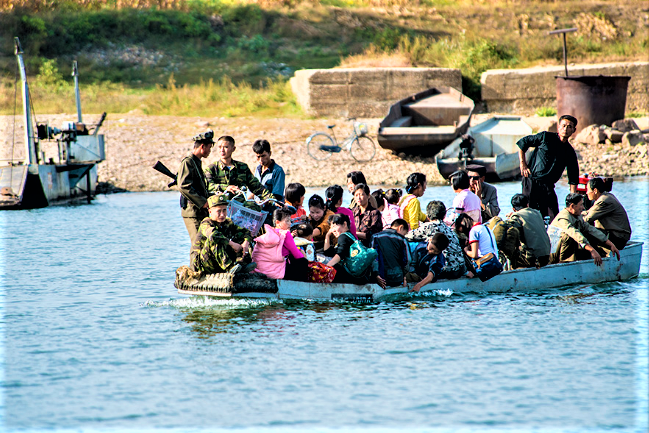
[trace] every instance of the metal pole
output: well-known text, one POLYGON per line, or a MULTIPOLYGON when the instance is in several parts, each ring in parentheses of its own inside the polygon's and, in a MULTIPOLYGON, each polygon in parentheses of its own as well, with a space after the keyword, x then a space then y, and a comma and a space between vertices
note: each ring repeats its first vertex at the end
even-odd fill
POLYGON ((79 123, 82 123, 82 116, 81 105, 79 85, 78 76, 78 67, 76 59, 73 63, 72 77, 74 77, 76 104, 78 120, 79 123))
POLYGON ((562 34, 563 36, 563 53, 565 72, 567 78, 569 76, 567 64, 567 46, 566 33, 573 32, 575 32, 579 29, 575 28, 571 28, 567 29, 564 29, 552 31, 549 32, 549 35, 558 34, 562 34))
POLYGON ((17 60, 21 77, 22 85, 23 115, 25 127, 26 164, 33 164, 37 163, 37 157, 35 147, 33 126, 31 120, 31 109, 29 101, 29 89, 27 81, 24 62, 22 57, 23 51, 18 37, 15 37, 15 53, 17 60))

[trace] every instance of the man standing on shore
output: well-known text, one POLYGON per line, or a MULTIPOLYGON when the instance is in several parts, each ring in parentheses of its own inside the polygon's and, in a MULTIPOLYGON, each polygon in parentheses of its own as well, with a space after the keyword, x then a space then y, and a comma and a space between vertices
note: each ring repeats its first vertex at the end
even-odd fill
POLYGON ((523 177, 522 184, 522 193, 529 197, 529 206, 540 211, 543 216, 549 216, 551 221, 559 212, 558 201, 554 187, 566 168, 571 193, 576 192, 579 175, 579 166, 575 151, 569 142, 569 138, 576 131, 577 119, 570 115, 564 115, 559 118, 558 133, 554 133, 545 131, 524 137, 517 142, 519 149, 520 170, 523 177), (525 157, 525 153, 531 147, 535 148, 528 163, 525 157))
POLYGON ((269 142, 264 139, 260 139, 253 142, 252 149, 256 155, 259 163, 254 173, 255 178, 269 191, 270 191, 277 200, 284 201, 285 179, 285 174, 283 168, 275 163, 271 156, 271 147, 269 142))
POLYGON ((222 136, 217 141, 216 147, 219 159, 216 163, 210 164, 205 170, 205 176, 207 181, 208 191, 211 193, 229 193, 231 197, 239 192, 241 187, 245 186, 253 194, 263 199, 272 198, 274 197, 253 175, 247 164, 232 159, 232 154, 236 149, 234 139, 230 136, 222 136))
POLYGON ((213 138, 214 134, 212 130, 209 130, 193 137, 194 143, 194 149, 183 158, 181 162, 177 177, 178 189, 181 194, 180 202, 181 210, 181 215, 190 237, 190 243, 192 243, 202 220, 208 216, 207 204, 208 194, 207 184, 202 169, 201 159, 209 156, 214 143, 213 138))

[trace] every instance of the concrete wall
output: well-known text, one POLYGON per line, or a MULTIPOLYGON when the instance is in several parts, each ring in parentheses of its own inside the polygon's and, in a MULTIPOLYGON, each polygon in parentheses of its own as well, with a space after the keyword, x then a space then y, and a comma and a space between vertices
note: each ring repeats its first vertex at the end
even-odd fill
MULTIPOLYGON (((538 107, 556 107, 556 84, 555 76, 565 76, 565 66, 553 66, 525 69, 497 70, 488 70, 481 75, 482 93, 482 98, 490 112, 525 114, 533 114, 538 107)), ((569 76, 586 75, 605 75, 628 76, 632 77, 629 83, 626 108, 627 112, 634 111, 649 112, 649 62, 631 62, 627 63, 618 63, 568 66, 569 76)))
POLYGON ((295 76, 289 81, 300 105, 310 114, 316 116, 365 117, 384 117, 393 103, 410 95, 440 85, 462 89, 461 73, 459 69, 435 68, 353 68, 349 69, 320 69, 296 71, 295 76))

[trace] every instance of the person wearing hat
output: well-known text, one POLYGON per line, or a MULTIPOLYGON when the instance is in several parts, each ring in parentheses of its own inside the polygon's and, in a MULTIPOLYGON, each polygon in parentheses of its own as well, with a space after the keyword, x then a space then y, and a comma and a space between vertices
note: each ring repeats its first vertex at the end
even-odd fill
POLYGON ((181 208, 181 215, 190 237, 190 242, 193 242, 201 222, 208 215, 207 206, 208 192, 206 180, 202 170, 201 159, 206 158, 210 155, 212 147, 214 143, 213 138, 214 134, 212 129, 193 137, 194 145, 193 150, 186 155, 181 161, 177 176, 178 189, 181 194, 180 204, 181 208))
POLYGON ((249 230, 238 226, 227 216, 228 198, 223 194, 217 194, 208 198, 207 203, 209 214, 201 223, 191 248, 190 257, 190 266, 192 270, 206 274, 229 272, 233 273, 241 270, 241 263, 247 260, 249 264, 242 271, 249 272, 255 265, 249 262, 250 244, 253 240, 249 230))
POLYGON ((498 215, 500 211, 497 194, 497 189, 492 185, 485 182, 486 170, 484 166, 476 164, 466 165, 467 173, 470 179, 470 190, 481 199, 481 206, 482 220, 486 222, 493 217, 498 215))
POLYGON ((567 168, 568 181, 571 193, 576 193, 579 177, 579 166, 575 150, 570 144, 569 139, 576 130, 577 119, 570 115, 562 115, 557 126, 558 133, 544 131, 524 137, 516 143, 519 148, 520 171, 522 176, 522 193, 529 197, 529 206, 540 211, 543 216, 549 216, 551 221, 559 212, 558 201, 554 187, 567 168), (528 162, 526 159, 526 150, 535 148, 528 162))

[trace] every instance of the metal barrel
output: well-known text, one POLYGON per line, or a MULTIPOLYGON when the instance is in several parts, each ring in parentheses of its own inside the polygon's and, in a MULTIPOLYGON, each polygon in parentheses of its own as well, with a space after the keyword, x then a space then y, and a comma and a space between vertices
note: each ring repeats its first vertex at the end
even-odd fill
POLYGON ((625 76, 601 76, 571 76, 567 77, 561 76, 556 76, 557 106, 557 113, 560 116, 568 113, 578 119, 577 132, 592 124, 604 125, 611 125, 614 120, 624 119, 628 83, 631 77, 625 76))

